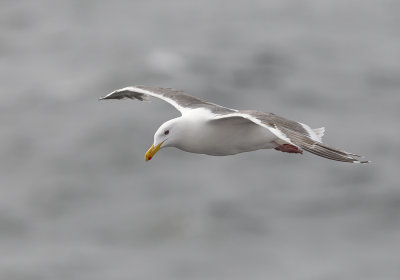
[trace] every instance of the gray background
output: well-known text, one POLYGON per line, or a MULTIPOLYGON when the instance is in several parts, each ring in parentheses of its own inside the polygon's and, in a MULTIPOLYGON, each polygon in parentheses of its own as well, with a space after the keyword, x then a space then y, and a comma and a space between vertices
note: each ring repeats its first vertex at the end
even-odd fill
POLYGON ((400 187, 399 183, 400 57, 400 1, 299 0, 243 1, 4 1, 0 1, 0 159, 0 279, 145 279, 364 279, 400 279, 400 187), (161 123, 179 113, 159 100, 145 104, 128 100, 98 102, 97 98, 119 88, 137 84, 169 86, 228 107, 268 111, 318 127, 327 126, 325 142, 352 152, 365 154, 374 164, 360 165, 334 162, 309 154, 291 155, 271 150, 253 152, 227 157, 214 157, 185 153, 172 148, 163 150, 150 162, 143 161, 144 153, 152 143, 154 133, 161 123))

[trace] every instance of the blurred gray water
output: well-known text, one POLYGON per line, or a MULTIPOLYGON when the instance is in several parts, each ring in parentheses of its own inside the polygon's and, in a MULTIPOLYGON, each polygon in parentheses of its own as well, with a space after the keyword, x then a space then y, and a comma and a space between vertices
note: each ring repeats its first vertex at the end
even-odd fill
POLYGON ((287 279, 400 279, 400 187, 398 174, 400 159, 399 139, 400 103, 400 1, 319 0, 217 1, 8 1, 0 2, 0 104, 1 108, 0 169, 0 280, 45 279, 287 279), (134 84, 169 86, 228 107, 269 111, 316 127, 327 126, 325 142, 352 152, 364 154, 374 162, 369 165, 353 165, 326 160, 309 154, 291 155, 269 150, 224 157, 214 157, 185 153, 175 149, 164 149, 149 163, 142 159, 159 124, 179 114, 172 107, 159 101, 148 103, 117 101, 98 102, 97 98, 115 89, 134 84))

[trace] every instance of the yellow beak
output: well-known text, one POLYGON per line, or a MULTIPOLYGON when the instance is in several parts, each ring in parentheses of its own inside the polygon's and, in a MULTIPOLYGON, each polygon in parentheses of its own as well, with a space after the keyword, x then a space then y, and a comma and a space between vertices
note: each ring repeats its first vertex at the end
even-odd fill
POLYGON ((161 146, 163 143, 162 141, 161 143, 154 147, 154 146, 153 144, 145 154, 145 160, 148 161, 152 159, 153 157, 158 151, 161 147, 161 146))

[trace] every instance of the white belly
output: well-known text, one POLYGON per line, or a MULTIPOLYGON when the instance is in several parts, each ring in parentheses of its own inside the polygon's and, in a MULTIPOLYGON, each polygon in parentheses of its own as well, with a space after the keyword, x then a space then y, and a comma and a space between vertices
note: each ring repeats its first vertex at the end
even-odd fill
POLYGON ((271 133, 268 129, 262 127, 256 124, 241 121, 243 122, 209 123, 205 123, 201 126, 195 125, 188 131, 184 141, 175 147, 188 152, 197 153, 219 156, 229 155, 261 149, 267 149, 276 147, 276 145, 273 141, 277 139, 275 135, 271 133))

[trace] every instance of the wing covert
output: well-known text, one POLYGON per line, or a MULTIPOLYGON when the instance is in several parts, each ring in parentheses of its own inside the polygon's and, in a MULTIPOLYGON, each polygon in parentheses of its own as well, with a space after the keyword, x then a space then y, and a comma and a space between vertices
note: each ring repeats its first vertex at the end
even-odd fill
POLYGON ((135 86, 131 87, 126 87, 112 92, 104 97, 100 98, 100 100, 109 99, 121 99, 125 98, 136 99, 142 101, 149 101, 149 96, 159 98, 167 102, 173 106, 183 114, 189 110, 200 108, 205 108, 209 110, 214 113, 220 113, 222 112, 227 113, 234 112, 235 110, 223 107, 219 105, 199 99, 187 94, 182 91, 169 88, 146 86, 135 86))

